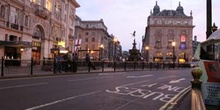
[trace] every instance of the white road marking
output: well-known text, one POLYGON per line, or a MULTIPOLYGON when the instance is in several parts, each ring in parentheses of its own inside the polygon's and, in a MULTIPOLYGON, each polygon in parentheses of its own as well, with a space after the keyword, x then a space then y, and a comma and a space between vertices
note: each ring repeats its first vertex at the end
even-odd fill
POLYGON ((27 87, 34 86, 45 85, 49 83, 36 83, 34 84, 30 84, 22 85, 12 86, 4 87, 0 87, 0 90, 7 89, 11 89, 16 88, 27 87))
POLYGON ((101 92, 102 91, 96 91, 92 92, 79 95, 73 96, 74 97, 69 97, 64 99, 58 100, 44 104, 37 106, 25 109, 26 110, 33 110, 41 108, 48 106, 55 105, 53 104, 61 103, 65 101, 71 100, 77 98, 91 95, 101 92))
POLYGON ((174 75, 172 76, 168 76, 157 78, 160 79, 165 79, 177 77, 178 76, 174 75))
POLYGON ((114 76, 104 76, 106 77, 101 77, 89 78, 76 79, 71 80, 67 80, 67 81, 71 82, 84 81, 98 79, 100 79, 112 77, 114 76))
POLYGON ((166 107, 168 110, 172 110, 173 106, 177 103, 177 101, 183 97, 183 96, 189 92, 190 92, 191 88, 191 86, 188 86, 188 87, 184 89, 176 95, 164 105, 158 110, 162 110, 166 109, 166 107), (170 104, 172 105, 168 108, 167 107, 168 107, 169 103, 170 104))
POLYGON ((138 100, 139 99, 141 98, 137 98, 135 99, 130 101, 120 106, 113 110, 118 110, 134 102, 138 100))
POLYGON ((143 75, 139 76, 127 76, 127 78, 143 78, 152 76, 154 75, 143 75))
POLYGON ((125 72, 120 72, 116 73, 101 73, 98 75, 115 75, 126 74, 125 72))
POLYGON ((142 83, 150 81, 148 80, 142 80, 144 81, 140 81, 136 82, 123 85, 117 87, 123 87, 132 85, 142 83))
POLYGON ((170 84, 174 83, 178 83, 183 80, 185 80, 185 78, 180 78, 182 79, 174 80, 173 80, 168 83, 172 83, 170 84))

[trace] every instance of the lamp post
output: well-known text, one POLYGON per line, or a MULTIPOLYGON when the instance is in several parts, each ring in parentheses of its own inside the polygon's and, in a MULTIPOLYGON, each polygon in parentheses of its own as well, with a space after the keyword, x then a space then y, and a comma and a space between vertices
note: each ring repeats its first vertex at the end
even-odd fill
POLYGON ((117 40, 118 42, 117 38, 114 38, 114 61, 116 61, 116 54, 117 56, 116 52, 117 40))
POLYGON ((116 52, 117 40, 118 42, 117 38, 114 38, 114 72, 116 69, 116 63, 115 65, 116 61, 116 52))
POLYGON ((175 68, 175 58, 176 60, 175 52, 175 42, 173 40, 172 44, 173 50, 173 68, 175 68))
POLYGON ((102 43, 99 47, 100 52, 100 56, 99 57, 101 61, 102 59, 102 52, 104 48, 104 45, 102 43))
POLYGON ((146 51, 146 60, 148 63, 148 55, 149 47, 147 46, 145 47, 146 51))
MULTIPOLYGON (((213 44, 212 47, 213 51, 212 49, 213 53, 213 60, 215 60, 215 55, 216 57, 215 50, 215 44, 213 44)), ((215 22, 212 27, 212 33, 214 33, 218 28, 215 24, 215 22)))

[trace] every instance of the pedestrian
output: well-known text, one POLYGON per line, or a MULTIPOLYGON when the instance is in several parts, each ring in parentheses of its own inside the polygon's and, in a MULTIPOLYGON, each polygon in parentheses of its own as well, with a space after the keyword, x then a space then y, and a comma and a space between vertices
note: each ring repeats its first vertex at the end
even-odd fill
POLYGON ((77 67, 78 57, 77 53, 73 53, 72 58, 72 68, 73 72, 77 72, 77 67))
POLYGON ((55 74, 58 70, 59 73, 61 73, 61 67, 62 69, 61 65, 62 67, 61 56, 62 55, 58 54, 55 56, 55 64, 56 62, 55 67, 56 65, 55 70, 55 74))
POLYGON ((85 61, 89 68, 91 67, 95 70, 96 70, 95 66, 91 63, 90 57, 88 53, 87 52, 85 59, 85 61))

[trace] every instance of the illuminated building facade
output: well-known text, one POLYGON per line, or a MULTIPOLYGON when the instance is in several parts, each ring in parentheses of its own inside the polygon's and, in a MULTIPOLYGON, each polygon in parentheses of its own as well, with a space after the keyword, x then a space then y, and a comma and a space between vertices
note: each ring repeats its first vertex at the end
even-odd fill
POLYGON ((193 20, 192 13, 191 11, 190 16, 185 15, 183 8, 180 3, 176 10, 164 10, 160 11, 160 8, 156 1, 156 4, 153 9, 153 10, 147 20, 148 21, 145 33, 145 35, 143 38, 142 52, 144 57, 147 61, 154 62, 176 62, 182 63, 191 61, 191 60, 193 56, 192 41, 193 31, 194 26, 193 25, 193 20))
POLYGON ((1 0, 0 3, 0 56, 3 56, 8 59, 26 59, 30 60, 32 56, 33 60, 39 60, 45 58, 53 58, 53 53, 50 49, 57 48, 63 48, 72 51, 74 42, 73 37, 75 29, 75 12, 79 5, 75 0, 1 0), (58 43, 63 44, 58 46, 58 43))

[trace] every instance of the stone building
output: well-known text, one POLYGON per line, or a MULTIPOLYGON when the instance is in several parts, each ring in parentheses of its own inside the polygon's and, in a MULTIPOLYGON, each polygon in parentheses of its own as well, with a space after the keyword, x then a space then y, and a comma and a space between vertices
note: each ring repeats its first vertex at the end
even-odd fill
POLYGON ((193 21, 192 12, 190 12, 190 16, 187 16, 184 12, 184 10, 180 3, 176 10, 164 10, 160 11, 160 8, 156 1, 156 5, 154 6, 153 10, 147 20, 147 25, 145 33, 145 35, 143 38, 142 52, 144 57, 147 61, 154 62, 178 62, 182 63, 187 62, 191 60, 193 56, 192 43, 193 30, 194 26, 193 25, 193 21), (176 44, 174 45, 171 44, 176 44))
POLYGON ((77 16, 76 20, 75 35, 75 40, 80 42, 79 43, 75 45, 75 52, 79 53, 78 54, 79 59, 84 59, 86 54, 86 53, 90 53, 90 55, 91 59, 96 60, 104 59, 108 60, 112 59, 113 54, 114 42, 113 43, 114 36, 109 34, 107 30, 107 28, 102 19, 100 20, 83 20, 79 17, 77 16))
MULTIPOLYGON (((73 37, 75 29, 75 12, 79 5, 75 0, 1 0, 0 3, 0 55, 8 59, 26 59, 30 60, 32 56, 34 60, 39 60, 45 58, 53 58, 54 53, 57 48, 58 50, 65 49, 71 51, 73 50, 73 37)), ((40 62, 36 63, 40 65, 40 62)))

